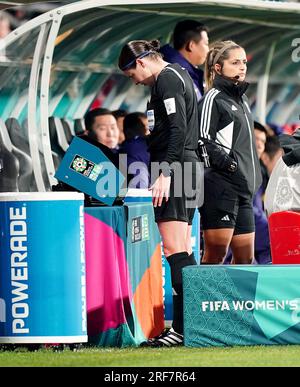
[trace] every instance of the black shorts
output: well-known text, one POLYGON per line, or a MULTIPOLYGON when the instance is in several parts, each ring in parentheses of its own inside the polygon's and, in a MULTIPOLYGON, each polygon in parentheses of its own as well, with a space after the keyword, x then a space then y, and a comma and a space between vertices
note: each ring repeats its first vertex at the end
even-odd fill
POLYGON ((232 189, 228 185, 224 185, 222 181, 211 181, 205 179, 204 192, 204 204, 200 209, 202 229, 205 230, 212 229, 229 228, 234 229, 234 235, 249 233, 255 232, 255 227, 253 206, 252 197, 243 197, 239 195, 232 189))
POLYGON ((185 164, 176 169, 172 175, 171 182, 169 199, 166 203, 165 198, 160 207, 154 207, 155 220, 156 222, 167 221, 181 221, 186 222, 190 225, 192 225, 195 210, 201 203, 201 199, 203 196, 203 192, 201 196, 201 189, 203 189, 203 166, 194 151, 186 151, 184 158, 185 164), (174 183, 176 183, 176 190, 174 183))

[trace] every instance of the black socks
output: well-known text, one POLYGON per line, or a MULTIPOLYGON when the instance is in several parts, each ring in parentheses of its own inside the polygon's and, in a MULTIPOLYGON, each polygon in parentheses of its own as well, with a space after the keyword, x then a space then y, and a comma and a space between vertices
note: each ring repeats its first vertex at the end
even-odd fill
POLYGON ((193 265, 197 264, 193 253, 189 255, 187 252, 182 252, 171 255, 166 258, 170 266, 171 270, 171 277, 173 292, 173 322, 172 326, 175 331, 180 334, 183 334, 183 294, 182 273, 182 269, 186 266, 193 265))

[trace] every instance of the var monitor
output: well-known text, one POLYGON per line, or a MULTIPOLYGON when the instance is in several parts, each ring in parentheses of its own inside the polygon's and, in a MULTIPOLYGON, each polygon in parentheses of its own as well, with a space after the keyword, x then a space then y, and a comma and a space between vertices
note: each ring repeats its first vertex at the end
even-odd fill
POLYGON ((105 204, 112 206, 116 199, 125 195, 124 189, 122 187, 126 179, 116 166, 112 159, 115 155, 108 149, 105 153, 97 146, 79 137, 74 137, 63 158, 56 172, 55 177, 59 180, 105 204))

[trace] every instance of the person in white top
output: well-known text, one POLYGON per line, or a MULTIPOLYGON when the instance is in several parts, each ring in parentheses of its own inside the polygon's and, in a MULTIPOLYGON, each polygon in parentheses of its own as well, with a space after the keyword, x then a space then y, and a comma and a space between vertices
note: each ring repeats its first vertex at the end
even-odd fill
POLYGON ((284 134, 279 137, 281 146, 283 147, 284 154, 277 162, 273 170, 268 183, 265 195, 265 208, 269 217, 273 212, 277 212, 289 210, 300 211, 300 128, 291 135, 284 134))

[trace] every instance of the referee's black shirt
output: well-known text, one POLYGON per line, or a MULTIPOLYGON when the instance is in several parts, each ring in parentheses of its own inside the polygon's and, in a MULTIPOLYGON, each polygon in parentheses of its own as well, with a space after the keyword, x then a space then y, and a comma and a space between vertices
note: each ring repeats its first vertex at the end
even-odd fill
POLYGON ((184 149, 196 150, 198 143, 199 129, 197 105, 197 97, 194 88, 193 82, 187 71, 177 64, 168 64, 161 72, 151 90, 151 99, 147 106, 148 123, 150 128, 151 133, 148 139, 149 150, 151 157, 151 161, 165 161, 171 164, 176 161, 183 162, 184 149))

